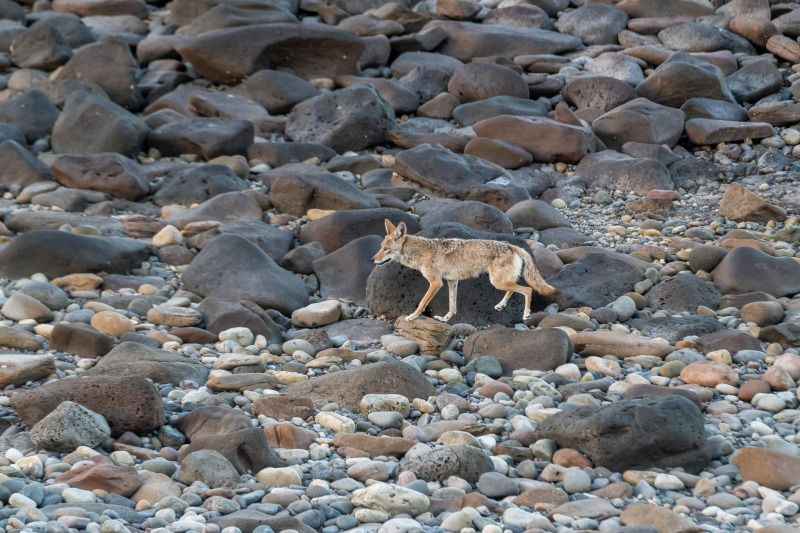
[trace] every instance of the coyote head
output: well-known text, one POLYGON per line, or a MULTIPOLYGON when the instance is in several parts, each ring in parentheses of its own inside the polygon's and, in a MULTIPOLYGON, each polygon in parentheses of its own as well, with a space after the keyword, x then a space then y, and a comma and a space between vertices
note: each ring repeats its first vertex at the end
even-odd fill
POLYGON ((381 264, 386 263, 396 258, 402 251, 402 247, 406 237, 406 227, 405 223, 401 221, 396 227, 386 218, 385 225, 387 233, 377 254, 373 255, 373 259, 376 264, 381 264))

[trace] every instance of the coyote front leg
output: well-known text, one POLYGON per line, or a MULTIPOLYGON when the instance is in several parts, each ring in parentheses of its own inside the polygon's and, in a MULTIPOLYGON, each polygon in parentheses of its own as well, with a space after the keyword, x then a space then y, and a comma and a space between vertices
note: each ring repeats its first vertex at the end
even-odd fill
POLYGON ((456 314, 457 304, 457 296, 458 280, 447 280, 448 284, 449 298, 449 310, 447 314, 443 316, 434 316, 434 318, 443 322, 448 322, 450 318, 456 314))
POLYGON ((443 286, 441 278, 435 278, 427 275, 423 274, 430 284, 429 288, 423 297, 414 313, 406 317, 405 320, 409 322, 417 318, 422 313, 429 302, 443 286))

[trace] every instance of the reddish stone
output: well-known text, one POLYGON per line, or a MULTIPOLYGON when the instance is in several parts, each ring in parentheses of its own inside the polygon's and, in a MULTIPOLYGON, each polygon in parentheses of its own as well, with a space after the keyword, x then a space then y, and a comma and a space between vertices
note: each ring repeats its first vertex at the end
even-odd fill
POLYGON ((771 386, 766 382, 760 379, 752 379, 744 382, 738 389, 738 396, 740 400, 748 402, 757 394, 762 393, 771 393, 771 386))
POLYGON ((128 466, 117 466, 106 464, 93 464, 82 466, 59 475, 55 480, 56 483, 65 483, 73 487, 88 490, 99 489, 126 497, 133 495, 143 482, 135 468, 128 466))
POLYGON ((569 448, 562 448, 555 452, 552 458, 552 462, 558 465, 566 467, 573 467, 586 468, 592 466, 592 462, 583 454, 576 450, 569 448))
POLYGON ((670 190, 652 189, 648 191, 646 196, 649 198, 656 198, 672 200, 678 200, 681 194, 676 191, 670 190))

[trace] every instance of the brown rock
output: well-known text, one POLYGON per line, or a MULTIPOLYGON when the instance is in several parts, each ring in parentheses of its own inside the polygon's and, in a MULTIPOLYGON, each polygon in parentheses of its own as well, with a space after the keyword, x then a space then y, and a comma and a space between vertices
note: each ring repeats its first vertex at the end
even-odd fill
POLYGON ((537 487, 525 491, 514 498, 513 503, 518 506, 529 507, 535 509, 550 509, 556 507, 569 501, 569 497, 567 493, 561 489, 555 487, 549 483, 537 483, 537 487))
POLYGON ((96 358, 106 354, 113 348, 114 340, 111 336, 101 332, 88 324, 77 323, 73 324, 59 324, 54 327, 50 336, 49 349, 58 351, 70 353, 89 358, 96 358))
POLYGON ((795 387, 796 385, 794 380, 786 369, 780 366, 773 365, 764 373, 763 380, 769 384, 773 390, 780 391, 786 391, 795 387))
POLYGON ((88 490, 100 489, 112 493, 118 494, 125 497, 129 497, 133 494, 142 486, 143 482, 135 468, 128 466, 117 466, 109 464, 92 464, 82 466, 64 473, 56 477, 56 483, 65 483, 73 487, 88 490))
POLYGON ((256 400, 251 408, 251 412, 257 416, 262 415, 279 420, 290 420, 296 417, 306 420, 314 415, 315 410, 313 401, 309 398, 305 397, 293 397, 281 394, 282 395, 266 395, 262 396, 256 400))
POLYGON ((748 402, 752 400, 755 395, 761 393, 770 393, 771 389, 770 384, 761 379, 752 379, 744 382, 738 389, 738 396, 740 400, 748 402))
POLYGON ((52 356, 48 355, 38 355, 16 354, 0 354, 0 389, 10 385, 21 385, 27 382, 44 378, 56 372, 55 362, 52 356))
POLYGON ((767 448, 745 447, 738 450, 730 461, 739 467, 742 481, 754 481, 760 485, 776 490, 785 491, 796 485, 800 484, 800 457, 784 453, 767 448))
POLYGON ((524 331, 503 327, 498 327, 485 330, 468 336, 464 344, 464 357, 468 361, 481 356, 488 355, 496 357, 502 366, 505 375, 510 375, 514 370, 525 368, 532 370, 553 370, 558 366, 565 363, 573 353, 573 346, 569 336, 561 329, 551 329, 524 331))
POLYGON ((738 382, 738 374, 734 369, 725 364, 713 361, 699 361, 690 364, 683 368, 680 374, 680 379, 686 383, 701 385, 712 388, 721 383, 736 386, 738 382))
POLYGON ((420 349, 420 353, 427 354, 439 355, 443 349, 447 346, 452 336, 452 326, 435 319, 427 317, 421 317, 411 322, 407 322, 404 317, 398 317, 395 323, 397 334, 405 338, 418 342, 420 349))
POLYGON ((255 473, 267 467, 281 467, 286 466, 284 461, 277 456, 270 446, 265 434, 261 428, 253 427, 222 435, 210 435, 202 437, 197 437, 185 448, 181 452, 178 459, 180 463, 187 455, 197 450, 208 449, 217 451, 227 458, 240 474, 251 472, 255 473))
POLYGON ((786 353, 778 357, 773 366, 781 367, 785 369, 794 381, 795 380, 800 379, 800 356, 790 353, 786 353))
POLYGON ((112 431, 112 436, 118 436, 128 430, 141 435, 163 426, 165 419, 165 411, 160 395, 154 385, 143 377, 116 377, 96 376, 54 381, 37 388, 16 393, 11 399, 11 405, 26 424, 32 427, 64 401, 72 401, 100 414, 105 417, 112 431))
POLYGON ((555 452, 552 458, 553 463, 561 466, 568 467, 590 468, 592 465, 591 461, 583 454, 576 450, 569 448, 562 448, 555 452))
POLYGON ((103 278, 94 274, 86 273, 88 274, 71 274, 53 279, 50 283, 64 290, 69 291, 97 290, 103 282, 103 278))
POLYGON ((741 141, 747 139, 761 139, 773 135, 773 126, 767 123, 749 122, 737 122, 699 118, 686 121, 685 130, 692 142, 698 145, 711 145, 723 142, 741 141))
POLYGON ((782 221, 786 218, 786 213, 784 209, 766 202, 740 185, 732 182, 721 199, 719 210, 720 215, 735 221, 751 221, 765 223, 771 220, 782 221))
POLYGON ((361 433, 352 434, 338 433, 334 436, 334 446, 348 447, 364 451, 373 457, 382 455, 389 456, 402 457, 415 443, 404 438, 392 437, 376 437, 361 433))
POLYGON ((387 394, 400 394, 411 400, 418 398, 426 399, 435 394, 434 388, 423 374, 406 364, 398 361, 389 361, 365 365, 355 368, 320 376, 290 385, 284 393, 296 397, 310 397, 317 406, 336 401, 340 407, 356 411, 360 406, 360 402, 364 395, 376 393, 387 394))
POLYGON ((683 396, 692 401, 700 408, 702 403, 699 396, 693 392, 689 390, 673 387, 665 387, 648 384, 637 384, 631 386, 625 391, 624 398, 633 398, 650 396, 665 397, 676 395, 683 396))
POLYGON ((625 525, 635 526, 640 525, 650 526, 659 533, 693 533, 703 531, 700 527, 687 518, 671 510, 653 505, 631 505, 624 510, 620 516, 621 522, 625 525))
POLYGON ((226 406, 203 406, 179 418, 174 424, 175 428, 183 433, 189 441, 199 438, 220 435, 224 435, 252 427, 249 417, 240 411, 232 409, 226 406))
POLYGON ((183 491, 166 475, 159 473, 143 471, 141 477, 144 482, 142 486, 129 498, 136 502, 142 501, 153 502, 159 502, 164 498, 170 496, 179 497, 183 491))
POLYGON ((736 330, 724 330, 700 336, 695 342, 696 349, 704 354, 723 349, 734 355, 739 351, 744 350, 761 350, 761 345, 759 340, 746 331, 736 330))
POLYGON ((283 449, 308 449, 318 436, 315 432, 296 426, 290 423, 281 423, 268 426, 264 430, 268 441, 272 447, 283 449))
POLYGON ((633 490, 631 484, 624 482, 618 482, 612 483, 602 488, 590 492, 590 494, 598 497, 599 498, 606 498, 610 499, 619 498, 628 498, 632 496, 633 490))
POLYGON ((639 355, 653 355, 663 358, 673 351, 670 345, 641 337, 608 331, 594 331, 590 332, 580 332, 571 337, 576 352, 584 356, 595 356, 614 355, 620 358, 631 357, 639 355))
POLYGON ((126 333, 135 331, 134 325, 132 321, 123 315, 114 311, 102 311, 92 316, 90 324, 99 331, 113 336, 118 338, 126 333))
POLYGON ((6 326, 0 326, 0 347, 26 351, 37 351, 43 347, 43 342, 32 333, 25 330, 6 326))
POLYGON ((781 322, 784 316, 785 312, 782 306, 777 302, 764 301, 760 302, 750 302, 741 307, 741 317, 744 322, 752 322, 760 327, 777 324, 781 322))
POLYGON ((592 134, 588 133, 582 128, 557 122, 548 118, 536 117, 524 117, 505 115, 484 120, 473 124, 473 129, 478 136, 506 141, 522 148, 532 154, 535 161, 547 163, 560 162, 576 164, 587 154, 595 152, 596 146, 596 140, 592 134))

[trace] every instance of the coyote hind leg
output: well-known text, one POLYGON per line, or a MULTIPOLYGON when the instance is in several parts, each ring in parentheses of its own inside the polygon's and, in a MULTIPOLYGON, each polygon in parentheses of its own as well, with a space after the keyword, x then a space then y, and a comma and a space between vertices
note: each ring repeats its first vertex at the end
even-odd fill
POLYGON ((509 281, 508 279, 498 279, 495 277, 490 275, 490 281, 495 288, 507 291, 502 301, 498 305, 503 304, 504 307, 510 296, 513 292, 519 293, 523 295, 525 299, 525 305, 524 309, 523 320, 530 318, 531 314, 530 308, 533 290, 532 288, 519 285, 513 281, 509 281))

